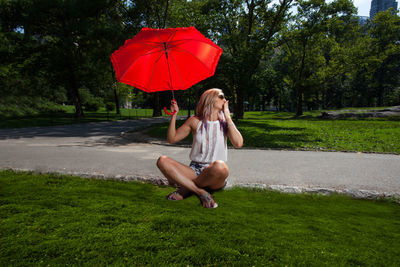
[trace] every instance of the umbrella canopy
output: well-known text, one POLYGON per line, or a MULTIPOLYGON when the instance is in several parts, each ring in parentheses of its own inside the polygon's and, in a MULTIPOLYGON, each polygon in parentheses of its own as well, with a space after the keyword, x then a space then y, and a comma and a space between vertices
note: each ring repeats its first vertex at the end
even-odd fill
POLYGON ((201 81, 213 75, 219 59, 222 53, 222 49, 204 36, 194 27, 178 28, 158 29, 144 28, 135 36, 131 39, 127 40, 124 45, 114 52, 111 57, 118 81, 124 83, 128 84, 147 92, 153 92, 169 90, 184 90, 201 81))

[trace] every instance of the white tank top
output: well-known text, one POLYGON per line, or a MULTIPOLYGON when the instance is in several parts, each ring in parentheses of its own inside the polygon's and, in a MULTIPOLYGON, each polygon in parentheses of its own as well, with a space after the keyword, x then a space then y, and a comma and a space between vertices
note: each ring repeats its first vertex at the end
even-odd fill
POLYGON ((196 132, 193 137, 192 149, 190 153, 190 159, 193 161, 203 163, 211 163, 217 160, 227 161, 227 139, 223 131, 219 121, 207 121, 207 125, 206 130, 203 126, 203 122, 200 120, 197 126, 196 132))

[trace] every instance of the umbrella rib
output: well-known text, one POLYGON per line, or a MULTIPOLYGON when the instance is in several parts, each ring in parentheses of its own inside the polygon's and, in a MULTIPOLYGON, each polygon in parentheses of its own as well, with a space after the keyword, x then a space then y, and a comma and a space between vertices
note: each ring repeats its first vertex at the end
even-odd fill
POLYGON ((141 57, 157 53, 159 53, 162 51, 158 51, 148 52, 154 49, 156 47, 153 47, 153 48, 146 52, 146 53, 139 56, 132 62, 132 65, 131 63, 128 69, 127 67, 127 69, 123 74, 123 76, 122 74, 120 78, 121 80, 130 69, 141 57))
MULTIPOLYGON (((182 75, 180 74, 179 69, 172 55, 173 54, 169 54, 170 58, 171 57, 176 69, 178 73, 178 75, 180 79, 182 86, 182 88, 184 88, 184 84, 182 79, 182 75)), ((172 76, 171 79, 172 81, 172 76)), ((171 86, 172 88, 172 83, 171 86)), ((168 65, 168 62, 167 63, 168 65)))
POLYGON ((169 41, 171 38, 172 40, 175 35, 177 31, 176 29, 172 34, 168 37, 166 42, 171 42, 169 41))
POLYGON ((148 86, 147 89, 148 87, 150 91, 150 88, 154 75, 155 70, 157 63, 160 59, 163 54, 161 52, 155 63, 154 64, 153 68, 152 73, 149 80, 148 86))

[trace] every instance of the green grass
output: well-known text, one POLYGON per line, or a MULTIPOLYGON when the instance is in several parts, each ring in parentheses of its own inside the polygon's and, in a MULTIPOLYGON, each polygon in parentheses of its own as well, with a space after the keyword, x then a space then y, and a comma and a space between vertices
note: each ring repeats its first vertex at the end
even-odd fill
MULTIPOLYGON (((167 136, 167 132, 169 123, 159 123, 159 124, 149 127, 148 130, 145 131, 146 134, 153 137, 164 139, 166 140, 167 136)), ((185 139, 180 142, 181 143, 185 143, 187 144, 192 142, 192 133, 190 133, 185 139)), ((177 120, 176 122, 176 126, 177 128, 184 124, 185 120, 177 120)))
MULTIPOLYGON (((83 123, 91 122, 112 121, 121 120, 136 119, 148 117, 152 117, 153 111, 152 109, 121 109, 121 113, 119 116, 115 111, 107 112, 103 107, 96 112, 90 112, 86 111, 84 112, 85 116, 79 119, 75 118, 75 110, 74 106, 62 106, 66 113, 39 114, 19 117, 0 117, 0 128, 12 128, 49 126, 83 123)), ((187 116, 187 110, 178 111, 180 116, 187 116)), ((168 116, 163 113, 162 111, 163 116, 168 116)))
POLYGON ((214 193, 219 206, 215 211, 202 208, 197 198, 193 197, 178 202, 166 201, 165 196, 172 188, 134 182, 125 182, 85 179, 69 176, 43 175, 21 172, 1 171, 0 176, 0 215, 1 221, 0 234, 0 258, 2 265, 24 266, 29 265, 57 266, 61 265, 118 266, 146 265, 155 266, 204 266, 208 265, 227 266, 356 266, 400 266, 400 205, 386 200, 373 201, 352 199, 346 196, 337 195, 327 196, 300 194, 295 195, 266 191, 243 189, 235 189, 214 193))
POLYGON ((239 122, 238 126, 243 133, 245 142, 248 146, 290 149, 321 150, 354 151, 363 152, 400 153, 400 120, 392 120, 385 118, 360 119, 324 120, 316 117, 311 113, 306 113, 303 117, 297 118, 289 113, 279 113, 269 112, 265 113, 257 112, 250 112, 245 114, 245 119, 239 122))
MULTIPOLYGON (((296 117, 293 113, 281 112, 246 112, 243 120, 239 120, 236 124, 243 136, 244 140, 244 147, 255 148, 286 149, 293 150, 343 151, 388 153, 400 154, 400 121, 399 117, 383 118, 359 119, 325 120, 317 117, 322 113, 319 110, 314 112, 306 112, 302 117, 296 117)), ((159 124, 149 129, 148 134, 154 137, 165 138, 167 126, 167 124, 159 124)))

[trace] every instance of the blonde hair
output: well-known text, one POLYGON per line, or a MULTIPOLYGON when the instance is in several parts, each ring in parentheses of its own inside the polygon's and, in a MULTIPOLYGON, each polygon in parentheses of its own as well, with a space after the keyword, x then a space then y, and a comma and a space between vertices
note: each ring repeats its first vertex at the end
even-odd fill
MULTIPOLYGON (((212 112, 215 102, 220 94, 224 94, 222 90, 217 88, 213 88, 205 91, 201 96, 196 109, 196 115, 199 119, 203 121, 203 125, 202 130, 207 128, 207 122, 211 117, 212 112)), ((218 112, 218 119, 220 123, 220 127, 226 135, 227 130, 227 126, 225 117, 223 111, 218 112)))
POLYGON ((222 90, 217 88, 213 88, 205 91, 201 96, 196 109, 196 116, 201 120, 205 120, 210 119, 213 108, 218 95, 222 93, 222 90))

